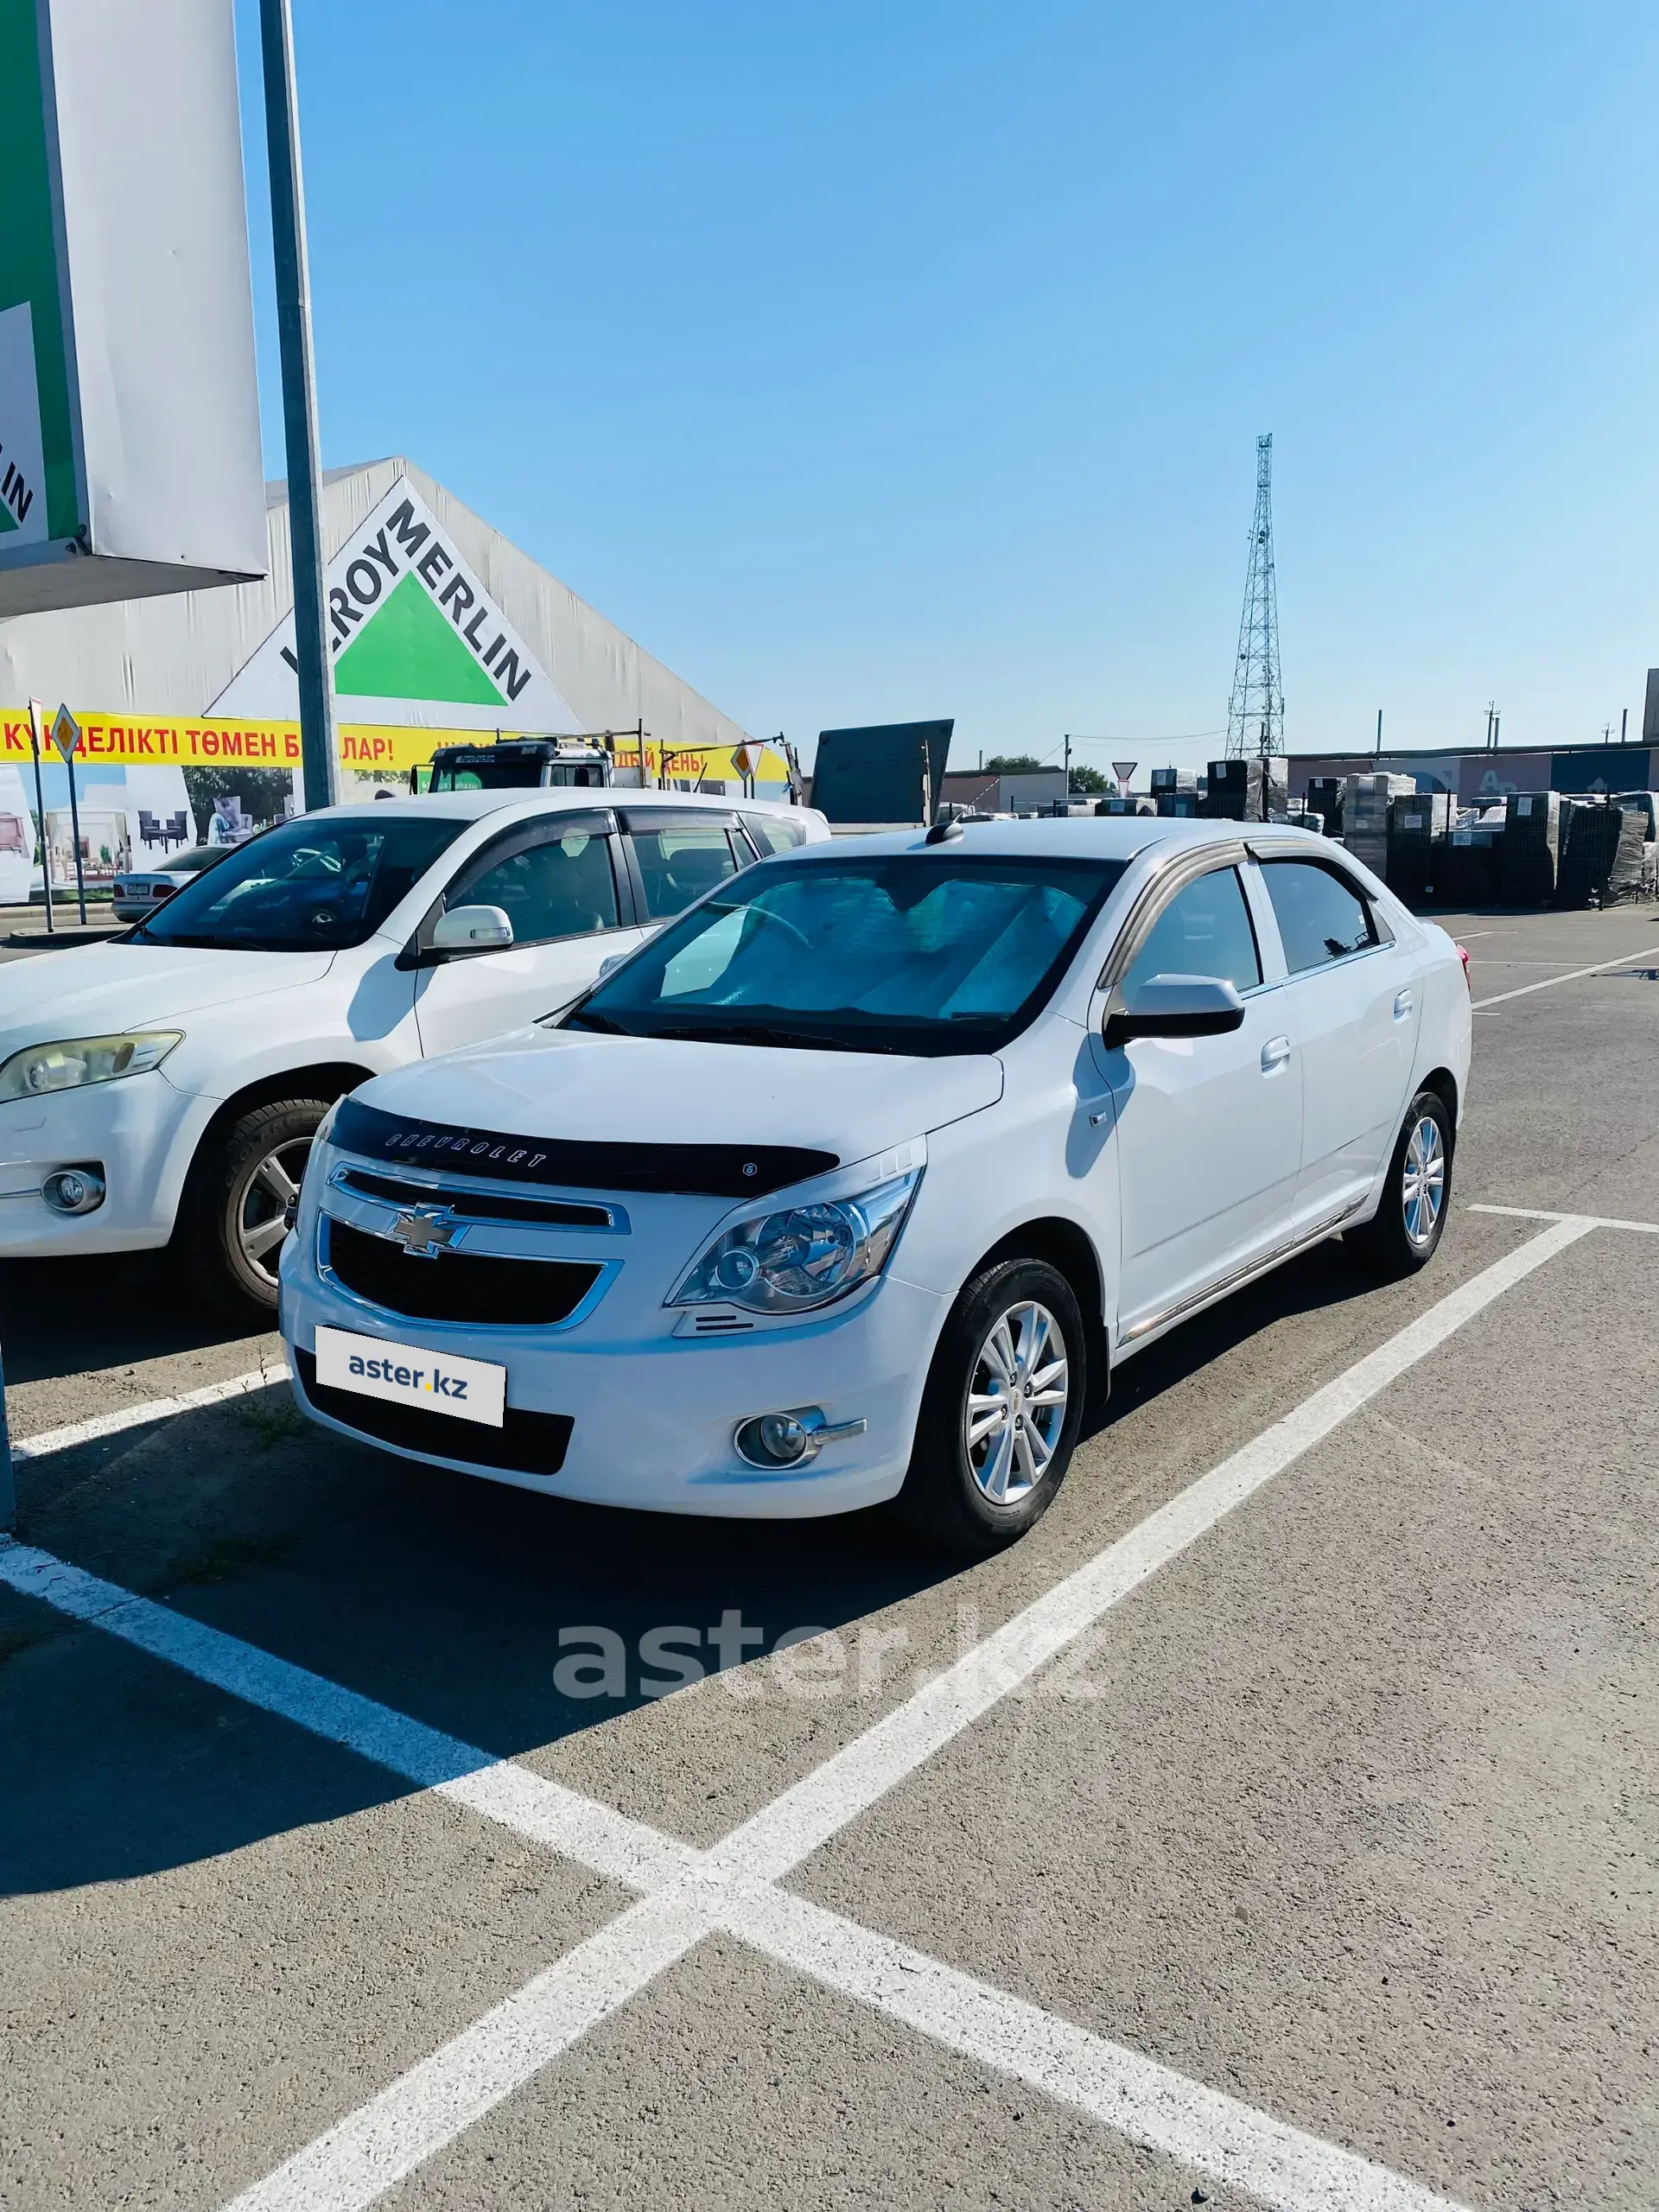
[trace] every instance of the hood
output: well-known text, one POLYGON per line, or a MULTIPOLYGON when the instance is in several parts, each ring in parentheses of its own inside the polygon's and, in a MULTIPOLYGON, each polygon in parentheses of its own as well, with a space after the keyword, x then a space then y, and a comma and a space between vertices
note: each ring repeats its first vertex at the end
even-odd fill
POLYGON ((52 1039, 115 1033, 175 1020, 207 1007, 315 981, 328 972, 331 952, 262 952, 127 944, 118 941, 34 956, 0 965, 0 1035, 9 1050, 52 1039))
POLYGON ((412 1120, 522 1136, 591 1141, 806 1147, 850 1163, 993 1105, 1002 1094, 1002 1068, 992 1055, 922 1058, 732 1046, 531 1029, 374 1078, 352 1095, 364 1104, 412 1120))

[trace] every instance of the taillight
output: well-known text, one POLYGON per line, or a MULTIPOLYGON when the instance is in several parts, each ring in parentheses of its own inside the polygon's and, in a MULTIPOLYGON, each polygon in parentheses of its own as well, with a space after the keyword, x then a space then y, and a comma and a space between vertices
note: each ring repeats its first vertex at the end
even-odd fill
POLYGON ((1470 974, 1470 956, 1465 946, 1459 943, 1456 947, 1462 966, 1466 987, 1471 990, 1470 974))

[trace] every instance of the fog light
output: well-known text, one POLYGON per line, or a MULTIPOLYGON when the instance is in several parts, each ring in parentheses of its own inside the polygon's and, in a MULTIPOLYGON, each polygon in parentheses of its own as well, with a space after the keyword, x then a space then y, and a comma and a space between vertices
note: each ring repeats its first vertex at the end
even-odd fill
POLYGON ((78 1166, 57 1171, 45 1179, 41 1189, 45 1202, 54 1210, 67 1215, 86 1215, 97 1210, 104 1201, 107 1190, 103 1173, 96 1166, 78 1166))
POLYGON ((830 1425, 821 1408, 811 1407, 753 1416, 741 1423, 735 1431, 734 1442, 739 1454, 751 1465, 772 1471, 801 1466, 817 1457, 824 1444, 864 1434, 868 1424, 862 1418, 830 1425))

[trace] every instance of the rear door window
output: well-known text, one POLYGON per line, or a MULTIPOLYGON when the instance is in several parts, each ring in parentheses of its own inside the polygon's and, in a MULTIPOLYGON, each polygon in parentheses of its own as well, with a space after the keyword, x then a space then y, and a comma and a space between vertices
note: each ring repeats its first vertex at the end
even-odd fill
POLYGON ((743 816, 744 823, 761 855, 785 853, 807 842, 806 832, 802 825, 785 816, 754 813, 743 816))
POLYGON ((1288 971, 1295 976, 1365 950, 1379 940, 1369 905, 1357 890, 1327 867, 1298 861, 1263 860, 1260 868, 1280 931, 1288 971))
POLYGON ((636 815, 630 823, 631 840, 648 917, 654 921, 672 918, 751 861, 747 849, 738 858, 728 828, 721 821, 654 823, 636 815))

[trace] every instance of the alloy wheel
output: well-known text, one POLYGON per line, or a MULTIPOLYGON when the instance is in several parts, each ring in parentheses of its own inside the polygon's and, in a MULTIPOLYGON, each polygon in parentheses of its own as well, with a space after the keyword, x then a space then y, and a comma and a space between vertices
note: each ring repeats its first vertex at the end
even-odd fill
POLYGON ((1413 1245, 1421 1248, 1431 1240, 1439 1220, 1444 1198, 1446 1168, 1444 1141, 1438 1123, 1432 1115, 1420 1116, 1408 1140, 1402 1170, 1402 1202, 1405 1230, 1413 1245))
POLYGON ((279 1253, 287 1235, 289 1208, 296 1203, 313 1139, 308 1135, 289 1138, 276 1146, 257 1162, 241 1186, 234 1227, 243 1262, 251 1275, 276 1290, 279 1253))
POLYGON ((1009 1308, 992 1325, 982 1342, 971 1373, 963 1414, 963 1439, 969 1471, 979 1491, 994 1505, 1018 1504, 1043 1481, 1064 1431, 1069 1400, 1069 1361, 1064 1337, 1052 1313, 1040 1304, 1027 1300, 1009 1308))

